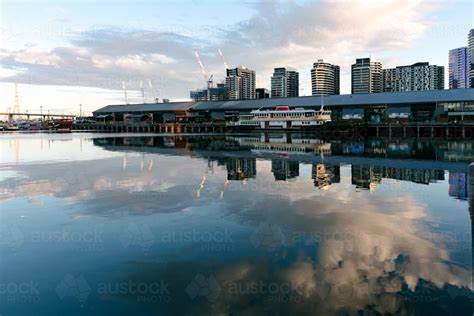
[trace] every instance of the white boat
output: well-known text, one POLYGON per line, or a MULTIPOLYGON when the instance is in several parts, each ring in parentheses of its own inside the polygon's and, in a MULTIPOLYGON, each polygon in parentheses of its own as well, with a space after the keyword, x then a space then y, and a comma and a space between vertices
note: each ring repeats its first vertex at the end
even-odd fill
POLYGON ((278 106, 272 110, 262 110, 260 109, 251 111, 250 114, 240 115, 238 120, 230 125, 243 127, 247 126, 258 127, 262 129, 297 129, 321 125, 327 122, 331 121, 331 111, 322 109, 318 110, 299 108, 292 109, 288 106, 278 106))

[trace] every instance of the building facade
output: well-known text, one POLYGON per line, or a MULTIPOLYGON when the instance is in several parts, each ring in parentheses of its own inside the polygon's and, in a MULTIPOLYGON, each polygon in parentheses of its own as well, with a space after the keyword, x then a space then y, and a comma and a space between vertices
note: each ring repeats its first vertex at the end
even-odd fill
POLYGON ((469 86, 469 68, 468 51, 467 47, 461 47, 449 51, 449 71, 448 69, 449 77, 449 89, 468 88, 469 86))
POLYGON ((311 69, 311 73, 312 95, 336 95, 340 94, 340 68, 339 66, 326 63, 321 59, 313 64, 313 68, 311 69))
POLYGON ((431 65, 427 62, 420 62, 412 65, 396 67, 396 83, 395 87, 397 92, 419 91, 434 90, 440 90, 444 89, 444 67, 442 66, 431 65))
POLYGON ((390 68, 388 69, 383 69, 382 72, 382 91, 385 92, 395 92, 396 90, 396 69, 394 68, 390 68))
POLYGON ((237 100, 256 99, 255 83, 256 85, 256 75, 254 70, 251 70, 245 67, 239 67, 231 69, 227 69, 226 83, 225 86, 227 90, 228 99, 233 100, 237 100))
POLYGON ((468 50, 469 68, 469 77, 470 87, 474 89, 474 29, 471 29, 468 36, 468 50))
POLYGON ((256 99, 263 99, 268 98, 270 97, 270 93, 268 89, 264 88, 257 88, 256 91, 256 99))
POLYGON ((271 97, 299 97, 299 73, 295 70, 291 68, 286 67, 281 67, 279 68, 275 68, 273 75, 271 78, 271 97))
POLYGON ((219 83, 215 87, 211 87, 207 89, 201 89, 195 90, 190 92, 190 98, 194 100, 195 101, 222 101, 226 100, 228 95, 226 87, 224 83, 219 83))
POLYGON ((360 58, 356 59, 356 63, 351 66, 351 88, 352 94, 369 93, 375 93, 382 92, 382 66, 380 62, 373 61, 369 58, 360 58))

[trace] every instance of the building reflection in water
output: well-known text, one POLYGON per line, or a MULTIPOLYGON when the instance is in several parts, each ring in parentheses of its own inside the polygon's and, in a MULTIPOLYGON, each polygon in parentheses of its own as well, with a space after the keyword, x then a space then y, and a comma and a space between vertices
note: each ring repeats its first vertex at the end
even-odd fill
POLYGON ((251 178, 256 178, 256 158, 229 158, 225 163, 227 170, 227 180, 245 180, 251 178))
POLYGON ((473 285, 474 273, 474 163, 471 163, 469 167, 469 174, 468 178, 469 188, 468 194, 469 196, 469 209, 471 224, 471 289, 474 289, 473 285))
MULTIPOLYGON (((474 196, 474 166, 460 160, 466 153, 450 151, 450 163, 445 163, 444 155, 434 155, 433 146, 416 146, 418 162, 410 156, 411 148, 402 144, 384 149, 384 142, 374 142, 378 147, 366 144, 346 146, 348 152, 357 153, 364 147, 364 156, 344 156, 337 142, 330 144, 332 156, 322 157, 310 149, 313 143, 301 141, 308 150, 297 150, 296 138, 292 138, 292 152, 282 156, 285 146, 269 146, 257 153, 251 145, 237 146, 232 140, 215 137, 160 137, 94 139, 94 144, 107 150, 121 152, 112 160, 75 163, 73 173, 58 168, 73 168, 67 163, 52 167, 34 168, 22 165, 24 174, 33 174, 4 187, 4 196, 53 196, 81 206, 85 215, 75 223, 96 218, 92 215, 124 217, 123 205, 131 205, 136 212, 126 219, 127 224, 146 219, 156 237, 168 228, 149 217, 157 213, 184 214, 180 222, 188 222, 192 230, 197 229, 191 209, 207 208, 212 220, 227 213, 240 227, 249 224, 249 231, 242 230, 243 242, 240 246, 237 233, 225 252, 198 249, 196 240, 189 244, 179 241, 175 244, 158 243, 146 252, 146 265, 138 261, 143 257, 140 253, 135 266, 130 264, 119 266, 121 274, 124 268, 134 280, 146 282, 150 276, 165 280, 173 287, 171 293, 184 293, 184 288, 195 275, 215 276, 219 281, 220 301, 211 302, 233 307, 268 302, 268 298, 262 293, 260 302, 253 295, 231 292, 226 286, 230 284, 242 288, 256 280, 274 284, 284 280, 304 295, 293 306, 284 301, 288 315, 316 306, 337 305, 339 314, 409 314, 416 308, 425 308, 435 314, 444 314, 427 306, 450 304, 455 301, 468 301, 465 287, 473 281, 469 279, 468 242, 473 242, 474 196), (396 199, 382 189, 376 194, 354 193, 354 187, 372 190, 385 181, 388 188, 394 182, 389 179, 427 185, 445 179, 445 170, 449 170, 448 178, 441 188, 448 191, 437 197, 438 190, 426 190, 435 199, 452 198, 468 200, 455 205, 463 212, 456 223, 466 224, 466 206, 468 201, 471 223, 471 235, 450 248, 437 241, 445 236, 436 221, 431 228, 430 205, 415 192, 423 185, 394 187, 411 190, 396 199), (300 174, 300 166, 302 176, 297 181, 266 187, 260 185, 264 181, 296 179, 300 174), (250 178, 257 178, 257 158, 260 175, 254 182, 256 186, 233 185, 230 180, 243 181, 250 178), (221 201, 214 210, 209 204, 218 188, 221 201), (194 188, 201 181, 197 195, 204 194, 200 200, 185 194, 194 188), (161 266, 152 259, 155 254, 159 258, 173 258, 161 266), (175 256, 176 249, 184 249, 184 259, 175 256), (339 190, 317 191, 311 186, 325 190, 334 185, 339 190), (212 260, 207 271, 206 252, 212 260), (386 159, 387 153, 401 159, 386 159), (201 171, 207 160, 208 164, 203 176, 201 171), (360 212, 346 212, 348 206, 360 212), (224 198, 224 192, 230 184, 230 191, 224 198), (338 196, 343 189, 348 196, 338 196), (438 160, 427 160, 431 156, 436 156, 438 160), (222 263, 215 260, 218 256, 223 258, 222 263), (215 161, 220 167, 213 171, 215 161), (120 172, 123 164, 127 172, 120 172), (311 175, 306 173, 311 165, 311 175), (271 161, 271 174, 268 167, 271 161)), ((469 233, 469 226, 446 227, 448 235, 459 233, 469 233)), ((138 247, 120 247, 127 261, 138 247)), ((111 252, 99 258, 112 258, 108 263, 115 268, 117 264, 116 253, 111 252)), ((174 298, 173 303, 182 308, 190 298, 174 298)), ((442 211, 447 223, 451 221, 452 209, 446 208, 442 211)), ((217 226, 227 224, 219 221, 201 229, 215 231, 217 226)), ((173 314, 188 314, 200 302, 194 299, 186 312, 173 314)), ((320 315, 336 314, 331 310, 318 310, 320 315)), ((86 253, 82 256, 93 261, 96 255, 86 253)), ((104 244, 104 252, 114 247, 104 244)))
POLYGON ((312 177, 315 188, 316 187, 319 189, 326 189, 332 184, 336 183, 340 183, 340 165, 332 165, 320 163, 321 164, 312 164, 312 177))
POLYGON ((351 183, 356 186, 356 188, 368 189, 372 191, 382 182, 383 172, 383 168, 379 166, 355 165, 351 165, 351 183))
POLYGON ((286 159, 283 158, 271 159, 271 170, 274 175, 275 181, 284 181, 288 180, 293 179, 299 176, 299 162, 286 159))
POLYGON ((468 187, 469 177, 467 173, 454 172, 450 172, 449 175, 449 186, 448 193, 449 191, 449 196, 459 199, 464 200, 466 200, 468 196, 468 187))
POLYGON ((399 168, 368 165, 351 165, 351 175, 352 181, 350 182, 358 188, 373 190, 381 183, 383 178, 412 182, 422 184, 426 184, 433 183, 444 180, 444 171, 442 170, 406 168, 399 168))

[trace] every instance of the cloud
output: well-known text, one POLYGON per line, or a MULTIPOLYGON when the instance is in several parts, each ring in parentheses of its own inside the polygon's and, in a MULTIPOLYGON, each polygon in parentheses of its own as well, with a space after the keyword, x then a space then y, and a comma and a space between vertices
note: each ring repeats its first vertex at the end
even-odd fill
POLYGON ((19 70, 16 75, 1 80, 45 84, 85 86, 119 89, 122 81, 127 81, 129 89, 138 89, 140 81, 152 79, 163 96, 174 98, 187 97, 190 89, 205 86, 193 53, 194 48, 199 48, 206 67, 219 80, 224 78, 224 69, 217 55, 217 49, 221 48, 232 65, 244 64, 256 70, 258 86, 268 86, 273 66, 292 65, 301 71, 301 85, 309 92, 309 69, 315 60, 323 58, 330 62, 340 64, 347 76, 349 66, 355 57, 396 51, 407 48, 422 36, 434 22, 428 15, 439 7, 431 3, 407 0, 397 1, 334 1, 325 0, 321 1, 295 2, 262 1, 254 5, 255 13, 248 19, 235 24, 223 27, 216 26, 215 32, 199 37, 191 37, 177 33, 112 27, 92 30, 75 34, 67 45, 57 47, 49 51, 40 51, 33 46, 18 50, 1 50, 0 59, 3 68, 19 70))

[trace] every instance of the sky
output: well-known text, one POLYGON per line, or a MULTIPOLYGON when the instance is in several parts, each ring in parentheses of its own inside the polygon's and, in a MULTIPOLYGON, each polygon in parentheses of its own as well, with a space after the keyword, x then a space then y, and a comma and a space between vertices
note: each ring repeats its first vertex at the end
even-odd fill
POLYGON ((270 78, 274 67, 290 66, 300 70, 300 95, 310 95, 310 70, 314 62, 321 59, 341 66, 341 94, 350 93, 350 66, 356 58, 370 57, 380 61, 385 68, 425 61, 446 67, 447 80, 448 50, 467 45, 467 34, 474 25, 474 0, 449 1, 385 0, 257 1, 220 1, 84 0, 0 0, 0 113, 13 109, 16 82, 21 110, 36 112, 40 109, 58 113, 78 113, 81 103, 83 112, 88 113, 102 106, 125 102, 123 86, 125 86, 129 103, 142 102, 141 86, 147 103, 156 97, 177 100, 189 99, 189 90, 205 87, 206 83, 194 53, 198 49, 207 72, 214 75, 214 82, 221 82, 225 76, 225 68, 217 49, 222 51, 228 64, 234 67, 243 65, 257 72, 257 87, 270 87, 270 78))

